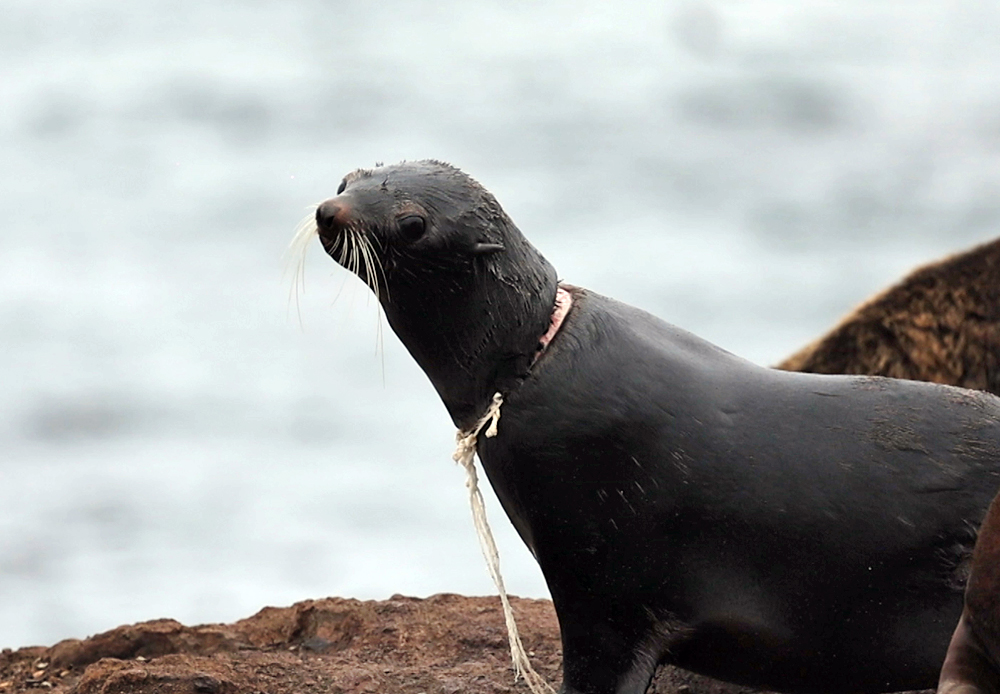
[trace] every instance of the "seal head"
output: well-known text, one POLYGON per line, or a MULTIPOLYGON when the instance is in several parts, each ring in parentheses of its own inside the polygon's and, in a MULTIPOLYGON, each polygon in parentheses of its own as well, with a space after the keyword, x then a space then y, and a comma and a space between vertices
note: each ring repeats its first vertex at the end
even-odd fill
POLYGON ((327 253, 366 282, 377 295, 392 328, 433 383, 458 428, 468 427, 484 412, 494 392, 506 392, 525 377, 550 322, 557 289, 557 274, 547 260, 527 241, 490 192, 466 174, 449 164, 428 160, 355 171, 344 178, 335 197, 320 204, 315 215, 318 234, 327 253))

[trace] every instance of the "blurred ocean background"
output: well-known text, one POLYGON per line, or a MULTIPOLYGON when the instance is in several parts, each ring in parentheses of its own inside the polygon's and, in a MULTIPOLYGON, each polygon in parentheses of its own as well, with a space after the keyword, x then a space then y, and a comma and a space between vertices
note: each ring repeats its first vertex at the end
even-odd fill
MULTIPOLYGON (((462 472, 451 461, 454 429, 428 381, 388 329, 377 352, 377 310, 365 289, 313 246, 297 310, 281 257, 297 223, 355 167, 433 156, 459 165, 487 186, 566 280, 629 301, 761 364, 773 363, 822 333, 854 305, 916 265, 1000 235, 1000 5, 972 0, 792 2, 728 0, 522 2, 258 0, 241 2, 4 0, 0 9, 0 647, 45 644, 140 620, 171 616, 186 623, 235 620, 261 608, 316 597, 493 593, 473 532, 462 472)), ((511 593, 546 596, 540 573, 491 498, 490 511, 511 593)))

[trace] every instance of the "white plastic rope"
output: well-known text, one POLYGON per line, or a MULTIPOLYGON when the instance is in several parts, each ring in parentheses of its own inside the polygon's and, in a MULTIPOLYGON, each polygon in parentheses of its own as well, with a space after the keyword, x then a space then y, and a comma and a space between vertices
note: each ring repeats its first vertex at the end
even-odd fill
POLYGON ((503 400, 502 394, 498 392, 493 396, 491 404, 484 416, 470 429, 458 431, 456 437, 456 450, 452 458, 464 467, 467 473, 467 485, 470 495, 470 502, 476 531, 489 573, 497 589, 502 603, 515 677, 523 677, 532 694, 554 694, 554 690, 532 667, 521 641, 511 606, 504 585, 499 564, 499 555, 487 519, 483 497, 479 489, 475 459, 478 435, 488 423, 485 435, 490 438, 497 436, 500 410, 503 400))

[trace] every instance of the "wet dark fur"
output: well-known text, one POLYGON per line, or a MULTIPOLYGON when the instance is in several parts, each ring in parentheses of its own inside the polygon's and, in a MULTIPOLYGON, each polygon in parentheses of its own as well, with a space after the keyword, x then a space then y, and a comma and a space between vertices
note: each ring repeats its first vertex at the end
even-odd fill
POLYGON ((344 229, 332 222, 335 210, 369 238, 386 263, 382 303, 394 329, 435 385, 457 426, 466 426, 484 411, 494 389, 506 394, 497 438, 478 440, 483 466, 513 524, 538 559, 555 603, 562 633, 565 692, 643 693, 658 661, 740 683, 794 692, 873 692, 932 687, 962 605, 962 563, 999 481, 1000 467, 1000 402, 989 395, 930 384, 875 378, 788 373, 756 366, 637 309, 574 287, 574 306, 544 356, 529 369, 530 355, 547 322, 555 291, 555 273, 482 188, 452 166, 420 161, 348 176, 346 190, 317 211, 324 247, 334 251, 344 229), (427 233, 414 242, 399 235, 403 218, 418 207, 427 217, 427 233))
POLYGON ((1000 394, 1000 239, 914 271, 899 283, 861 305, 828 334, 782 362, 778 367, 787 370, 834 374, 867 374, 951 384, 1000 394))

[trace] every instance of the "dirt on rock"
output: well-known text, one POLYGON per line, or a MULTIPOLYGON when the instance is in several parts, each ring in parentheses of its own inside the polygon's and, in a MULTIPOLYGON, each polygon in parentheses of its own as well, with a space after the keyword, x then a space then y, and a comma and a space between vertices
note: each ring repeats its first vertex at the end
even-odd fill
MULTIPOLYGON (((286 608, 269 607, 233 624, 188 627, 168 618, 120 627, 83 640, 69 639, 48 647, 33 647, 0 652, 0 694, 32 691, 84 694, 431 694, 528 692, 524 683, 514 681, 502 611, 497 597, 467 597, 445 594, 423 599, 395 596, 383 602, 335 598, 305 601, 286 608)), ((561 658, 558 626, 551 601, 512 598, 521 636, 535 669, 558 690, 561 658)), ((670 667, 661 667, 649 692, 691 694, 749 694, 752 689, 726 684, 670 667)))

